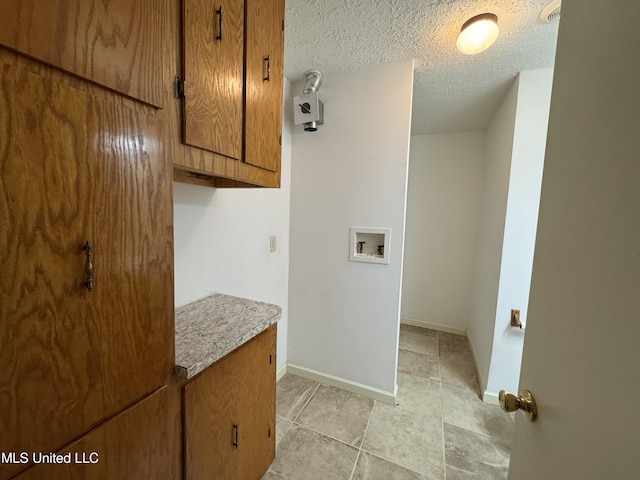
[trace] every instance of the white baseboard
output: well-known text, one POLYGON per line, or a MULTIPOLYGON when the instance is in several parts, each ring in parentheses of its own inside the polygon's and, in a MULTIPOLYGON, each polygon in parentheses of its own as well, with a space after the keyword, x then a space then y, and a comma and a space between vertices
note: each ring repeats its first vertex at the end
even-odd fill
POLYGON ((482 401, 486 403, 494 405, 500 405, 499 398, 498 394, 484 390, 482 401))
POLYGON ((286 373, 289 373, 316 381, 332 386, 388 404, 395 405, 397 390, 397 384, 395 387, 395 391, 392 393, 337 377, 293 364, 286 364, 286 373))
POLYGON ((449 333, 466 336, 467 334, 466 330, 462 328, 455 327, 444 325, 427 322, 408 318, 401 318, 401 324, 409 325, 449 333))
POLYGON ((483 402, 491 404, 499 404, 498 400, 496 395, 491 392, 486 391, 486 386, 484 383, 478 367, 479 363, 474 345, 469 336, 467 334, 467 338, 473 358, 477 376, 479 383, 480 391, 483 392, 482 397, 483 402))
POLYGON ((283 364, 276 372, 276 382, 280 380, 287 372, 287 364, 283 364))

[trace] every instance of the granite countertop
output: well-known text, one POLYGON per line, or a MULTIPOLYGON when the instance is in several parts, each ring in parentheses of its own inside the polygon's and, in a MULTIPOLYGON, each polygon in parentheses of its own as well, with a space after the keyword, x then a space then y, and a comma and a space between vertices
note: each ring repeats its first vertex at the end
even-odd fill
POLYGON ((175 332, 175 375, 188 379, 193 377, 235 349, 273 325, 281 316, 281 310, 279 306, 218 293, 216 293, 176 309, 175 332))

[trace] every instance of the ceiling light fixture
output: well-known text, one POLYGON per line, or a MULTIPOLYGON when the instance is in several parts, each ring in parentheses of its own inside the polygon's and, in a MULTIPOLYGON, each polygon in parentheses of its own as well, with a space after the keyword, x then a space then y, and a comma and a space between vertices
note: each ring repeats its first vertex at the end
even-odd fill
POLYGON ((553 23, 559 21, 561 12, 561 0, 552 0, 551 3, 544 8, 540 15, 541 20, 547 23, 553 23))
POLYGON ((497 15, 490 13, 485 13, 475 16, 466 21, 462 26, 461 31, 457 40, 457 47, 462 53, 470 55, 479 53, 487 49, 494 43, 498 36, 499 30, 497 23, 497 15))

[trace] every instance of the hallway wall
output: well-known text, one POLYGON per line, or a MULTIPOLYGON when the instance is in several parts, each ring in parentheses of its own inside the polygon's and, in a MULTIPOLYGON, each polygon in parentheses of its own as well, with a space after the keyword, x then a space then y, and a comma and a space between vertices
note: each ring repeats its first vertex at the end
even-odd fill
POLYGON ((402 321, 415 321, 466 330, 468 326, 468 320, 479 223, 480 201, 485 161, 486 131, 474 131, 443 134, 411 136, 405 250, 405 263, 403 279, 402 321))

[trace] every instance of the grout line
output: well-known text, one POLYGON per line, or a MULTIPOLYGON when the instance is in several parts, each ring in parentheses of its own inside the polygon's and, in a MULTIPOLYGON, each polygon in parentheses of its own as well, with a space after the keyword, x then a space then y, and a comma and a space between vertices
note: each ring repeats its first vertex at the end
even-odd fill
POLYGON ((315 394, 320 385, 319 381, 317 384, 314 389, 312 393, 304 404, 300 411, 298 413, 292 420, 292 422, 296 422, 299 417, 307 406, 315 394))
POLYGON ((365 448, 361 450, 372 456, 376 457, 392 464, 398 466, 415 473, 419 475, 427 478, 431 480, 433 477, 425 473, 416 470, 412 468, 392 460, 378 453, 366 450, 365 448))
MULTIPOLYGON (((289 422, 289 424, 285 429, 281 436, 280 442, 281 441, 282 441, 289 430, 294 423, 293 421, 288 419, 285 417, 280 416, 276 414, 276 423, 277 421, 278 416, 279 417, 289 422)), ((277 424, 276 426, 276 441, 277 439, 277 424)), ((279 445, 276 445, 276 451, 278 446, 279 445)))
POLYGON ((303 424, 294 421, 295 426, 305 429, 318 434, 322 436, 338 442, 342 444, 351 448, 359 450, 360 448, 353 445, 343 440, 337 438, 333 436, 303 424))
POLYGON ((363 447, 370 423, 373 412, 378 401, 374 400, 374 403, 371 409, 362 437, 359 447, 357 456, 350 476, 350 480, 352 480, 355 473, 358 462, 360 458, 363 447))
POLYGON ((360 449, 359 447, 358 452, 350 475, 349 480, 352 480, 355 473, 358 462, 362 451, 361 447, 360 449))

